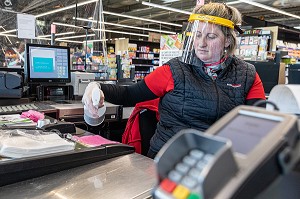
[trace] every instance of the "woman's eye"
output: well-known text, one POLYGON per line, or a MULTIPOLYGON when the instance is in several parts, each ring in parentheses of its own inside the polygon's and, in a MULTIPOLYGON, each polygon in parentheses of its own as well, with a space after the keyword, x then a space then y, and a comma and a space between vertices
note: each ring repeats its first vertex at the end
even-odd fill
POLYGON ((200 38, 202 34, 201 33, 197 33, 196 36, 198 38, 200 38))
POLYGON ((207 38, 211 39, 215 39, 217 36, 214 34, 209 34, 208 33, 207 38))

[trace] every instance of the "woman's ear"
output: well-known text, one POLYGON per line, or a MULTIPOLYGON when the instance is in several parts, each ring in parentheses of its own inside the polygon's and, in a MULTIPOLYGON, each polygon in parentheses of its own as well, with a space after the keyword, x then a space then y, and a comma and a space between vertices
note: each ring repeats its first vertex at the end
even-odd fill
POLYGON ((225 46, 223 47, 228 48, 230 46, 231 42, 231 38, 230 37, 226 37, 225 40, 225 46))

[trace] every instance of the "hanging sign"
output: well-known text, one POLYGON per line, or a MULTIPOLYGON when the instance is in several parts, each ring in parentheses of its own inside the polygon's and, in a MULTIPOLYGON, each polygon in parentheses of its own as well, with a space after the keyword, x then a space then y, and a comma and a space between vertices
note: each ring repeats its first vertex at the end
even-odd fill
POLYGON ((35 17, 34 15, 24 14, 17 14, 17 20, 18 34, 18 38, 29 39, 35 39, 35 17))

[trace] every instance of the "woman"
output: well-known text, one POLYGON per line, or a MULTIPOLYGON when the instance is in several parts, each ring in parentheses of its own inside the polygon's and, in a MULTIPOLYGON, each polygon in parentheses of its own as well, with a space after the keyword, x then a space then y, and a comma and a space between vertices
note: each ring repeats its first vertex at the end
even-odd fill
MULTIPOLYGON (((150 74, 142 81, 132 86, 125 87, 121 87, 113 85, 101 85, 102 90, 105 95, 105 100, 115 104, 122 104, 126 106, 133 106, 138 102, 160 98, 159 109, 160 119, 155 133, 151 140, 148 156, 153 158, 165 143, 174 135, 181 130, 187 128, 193 128, 199 130, 204 131, 220 118, 238 105, 246 104, 250 105, 258 100, 265 99, 264 91, 261 80, 255 70, 254 66, 241 60, 233 55, 236 45, 236 41, 235 30, 238 30, 237 24, 241 24, 241 15, 235 8, 219 3, 210 3, 195 8, 193 14, 190 16, 183 44, 183 52, 182 57, 172 59, 164 65, 160 67, 150 74)), ((91 112, 95 114, 97 109, 91 106, 91 90, 98 87, 97 83, 91 83, 87 88, 83 97, 83 102, 89 107, 91 112)), ((104 94, 100 103, 100 107, 104 100, 104 94)))

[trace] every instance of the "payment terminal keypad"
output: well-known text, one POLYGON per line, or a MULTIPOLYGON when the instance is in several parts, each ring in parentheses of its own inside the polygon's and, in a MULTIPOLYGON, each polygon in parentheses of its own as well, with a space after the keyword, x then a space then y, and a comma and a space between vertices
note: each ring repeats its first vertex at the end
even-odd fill
POLYGON ((201 179, 198 179, 201 177, 201 173, 207 164, 208 165, 213 159, 215 155, 207 153, 198 149, 191 149, 189 153, 182 157, 181 161, 175 164, 173 169, 169 172, 167 178, 161 181, 159 185, 154 194, 156 198, 160 198, 191 199, 202 199, 201 190, 201 179))
POLYGON ((202 132, 192 129, 186 129, 179 132, 174 136, 164 145, 155 158, 156 165, 158 176, 158 182, 153 192, 154 199, 200 199, 213 198, 218 190, 236 173, 238 168, 231 149, 231 144, 229 140, 204 134, 202 132), (221 166, 225 164, 227 166, 221 166))

